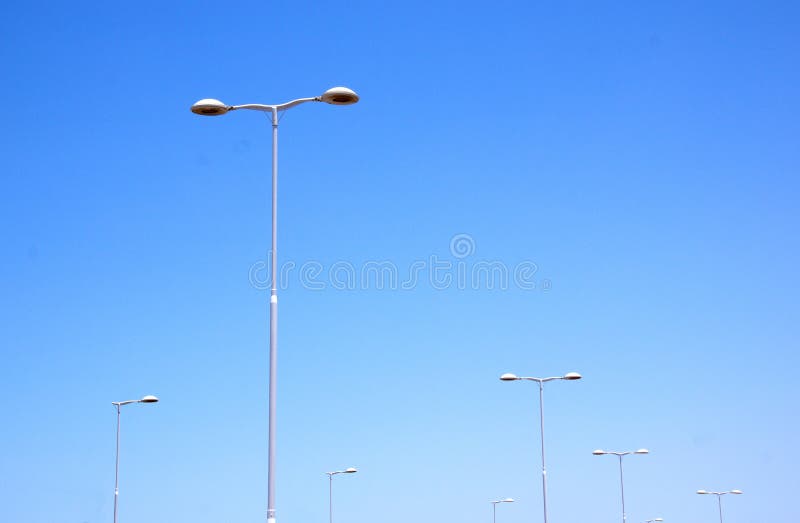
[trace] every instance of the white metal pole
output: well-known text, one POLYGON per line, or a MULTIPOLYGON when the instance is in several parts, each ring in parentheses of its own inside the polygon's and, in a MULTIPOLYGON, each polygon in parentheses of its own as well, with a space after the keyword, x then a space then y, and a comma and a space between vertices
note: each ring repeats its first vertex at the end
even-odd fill
POLYGON ((621 490, 622 512, 622 523, 626 523, 625 501, 624 494, 623 468, 622 460, 624 454, 619 454, 618 457, 619 457, 620 479, 621 490))
POLYGON ((118 490, 119 478, 119 460, 120 438, 120 417, 121 405, 119 403, 115 404, 117 410, 117 419, 116 442, 116 453, 115 476, 114 503, 114 508, 113 519, 114 523, 117 523, 118 511, 118 496, 119 488, 118 490))
POLYGON ((540 419, 541 445, 542 475, 543 504, 544 518, 544 523, 548 523, 547 500, 547 484, 546 480, 547 478, 545 460, 544 424, 543 403, 543 392, 544 384, 542 380, 539 380, 540 419))
POLYGON ((276 428, 277 362, 277 319, 278 309, 277 286, 277 212, 278 190, 278 114, 277 107, 272 107, 272 228, 271 251, 271 283, 270 306, 269 310, 270 318, 269 367, 269 408, 268 417, 269 421, 268 436, 268 494, 267 523, 275 523, 275 472, 276 444, 275 440, 276 428))

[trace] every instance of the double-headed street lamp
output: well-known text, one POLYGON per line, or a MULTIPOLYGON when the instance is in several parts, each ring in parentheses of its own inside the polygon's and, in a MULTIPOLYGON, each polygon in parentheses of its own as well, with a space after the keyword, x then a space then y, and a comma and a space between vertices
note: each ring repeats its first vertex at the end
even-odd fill
POLYGON ((616 452, 600 450, 600 449, 593 451, 593 455, 599 456, 600 455, 616 455, 619 459, 620 481, 621 490, 622 512, 622 523, 626 523, 625 501, 624 494, 623 468, 622 461, 623 457, 630 454, 649 454, 649 450, 643 448, 635 451, 616 452))
POLYGON ((703 490, 702 489, 696 491, 697 494, 704 495, 716 495, 718 501, 719 515, 720 523, 722 523, 722 517, 721 498, 723 495, 730 494, 738 495, 742 494, 742 491, 737 489, 732 490, 723 492, 715 492, 703 490))
POLYGON ((569 372, 563 376, 542 378, 532 377, 519 377, 514 374, 510 373, 503 374, 499 379, 503 381, 515 381, 524 380, 537 382, 539 386, 540 428, 541 442, 542 480, 543 501, 544 523, 548 522, 547 503, 547 494, 546 477, 545 454, 544 426, 543 403, 543 390, 545 382, 557 380, 578 380, 583 377, 577 372, 569 372))
POLYGON ((333 523, 332 493, 332 484, 333 476, 340 474, 350 474, 358 472, 356 468, 351 467, 344 470, 330 472, 326 472, 329 478, 329 522, 333 523))
POLYGON ((122 406, 135 403, 155 403, 159 401, 158 397, 151 395, 147 395, 137 400, 129 400, 118 402, 111 402, 116 407, 117 415, 116 442, 115 476, 114 505, 113 522, 117 523, 118 511, 119 477, 119 459, 120 437, 120 415, 122 406))
POLYGON ((504 499, 491 501, 493 509, 493 523, 496 523, 496 506, 500 503, 510 503, 514 502, 514 498, 506 498, 504 499))
POLYGON ((270 305, 269 386, 268 471, 268 496, 267 523, 275 523, 275 461, 276 401, 277 385, 276 381, 277 367, 277 245, 278 145, 278 133, 279 113, 306 102, 323 102, 334 105, 350 105, 359 102, 359 97, 355 92, 345 87, 334 87, 315 97, 302 98, 276 105, 250 104, 231 106, 215 99, 203 99, 192 105, 191 110, 195 114, 207 116, 223 115, 230 111, 246 109, 270 113, 272 122, 272 202, 271 283, 270 305))

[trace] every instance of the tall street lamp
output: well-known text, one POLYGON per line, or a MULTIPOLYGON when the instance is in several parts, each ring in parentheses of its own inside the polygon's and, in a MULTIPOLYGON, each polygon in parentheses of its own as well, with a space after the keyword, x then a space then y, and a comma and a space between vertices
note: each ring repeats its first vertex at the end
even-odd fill
POLYGON ((514 374, 509 373, 503 374, 499 379, 503 381, 515 381, 524 380, 537 382, 539 386, 540 428, 541 442, 542 480, 544 523, 548 522, 547 501, 547 486, 546 477, 545 454, 544 424, 543 405, 543 391, 545 382, 556 380, 565 380, 569 381, 582 379, 582 376, 576 372, 569 372, 563 376, 542 378, 532 377, 519 377, 514 374))
POLYGON ((113 518, 114 523, 117 523, 118 513, 119 476, 119 459, 120 437, 120 415, 122 406, 134 403, 155 403, 159 401, 158 397, 151 395, 147 395, 137 400, 129 400, 118 402, 111 402, 116 407, 117 415, 116 442, 115 476, 114 503, 114 511, 113 518))
POLYGON ((497 504, 502 503, 510 503, 514 502, 514 498, 506 498, 504 499, 491 501, 493 509, 493 523, 496 523, 496 508, 497 504))
POLYGON ((326 472, 329 478, 329 522, 333 523, 332 493, 332 484, 333 476, 340 474, 350 474, 358 472, 356 468, 351 467, 341 471, 326 472))
POLYGON ((623 457, 630 454, 649 454, 649 450, 643 448, 635 451, 616 452, 600 450, 600 449, 593 451, 593 455, 597 456, 602 455, 616 455, 619 459, 620 481, 621 490, 622 512, 622 523, 626 523, 625 501, 624 494, 623 468, 622 461, 623 457))
POLYGON ((715 492, 703 490, 702 489, 696 491, 697 494, 704 495, 716 495, 718 501, 719 515, 720 523, 722 523, 722 517, 721 498, 723 495, 730 494, 738 495, 742 494, 742 491, 737 489, 732 490, 723 492, 715 492))
POLYGON ((334 105, 350 105, 359 102, 359 97, 355 92, 345 87, 335 87, 325 91, 321 96, 296 99, 282 104, 273 105, 253 104, 230 106, 216 99, 202 99, 191 106, 191 111, 196 114, 206 116, 222 115, 234 110, 246 109, 270 113, 272 122, 272 200, 271 287, 269 315, 270 320, 269 361, 269 391, 268 466, 268 498, 267 523, 275 523, 275 461, 276 401, 277 385, 276 381, 277 367, 277 313, 278 309, 277 290, 277 245, 278 147, 278 133, 279 113, 306 102, 323 102, 334 105))

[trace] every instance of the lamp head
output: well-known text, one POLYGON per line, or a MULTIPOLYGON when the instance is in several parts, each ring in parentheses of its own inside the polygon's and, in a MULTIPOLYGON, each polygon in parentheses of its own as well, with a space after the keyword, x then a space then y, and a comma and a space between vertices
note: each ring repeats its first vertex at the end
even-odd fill
POLYGON ((320 97, 321 101, 335 105, 349 105, 357 103, 359 100, 359 96, 351 89, 344 87, 334 87, 324 92, 320 97))
POLYGON ((705 489, 701 489, 696 491, 697 494, 702 494, 700 495, 708 494, 708 491, 704 490, 705 489))
POLYGON ((139 400, 142 403, 155 403, 159 401, 159 400, 156 396, 152 395, 147 395, 145 396, 139 400))
POLYGON ((736 489, 729 492, 732 494, 736 494, 738 495, 744 493, 740 490, 736 489))
POLYGON ((225 105, 223 102, 215 99, 202 99, 192 105, 191 110, 195 114, 207 116, 213 116, 225 114, 230 110, 230 106, 225 105))
POLYGON ((649 454, 649 450, 644 448, 640 449, 639 449, 634 452, 636 454, 649 454))
POLYGON ((582 378, 582 377, 579 373, 575 372, 570 372, 566 374, 563 377, 564 380, 578 380, 582 378))
POLYGON ((605 451, 601 449, 597 449, 592 452, 592 454, 597 456, 601 455, 605 455, 606 453, 605 451))
POLYGON ((501 374, 500 380, 505 381, 512 381, 520 379, 514 374, 512 373, 506 373, 502 375, 501 374))
POLYGON ((346 469, 342 472, 347 473, 356 473, 358 469, 351 467, 346 469))
POLYGON ((512 498, 506 498, 501 501, 503 502, 514 502, 514 499, 512 498))
POLYGON ((655 518, 654 521, 657 522, 662 522, 663 520, 663 518, 655 518))

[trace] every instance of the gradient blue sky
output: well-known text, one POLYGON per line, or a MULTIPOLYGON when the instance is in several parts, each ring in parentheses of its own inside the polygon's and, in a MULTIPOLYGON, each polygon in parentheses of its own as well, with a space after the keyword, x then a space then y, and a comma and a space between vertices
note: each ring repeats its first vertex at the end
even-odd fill
POLYGON ((266 258, 269 239, 269 124, 258 112, 199 119, 187 109, 197 98, 216 97, 230 103, 278 103, 344 84, 360 92, 362 103, 344 108, 312 103, 288 112, 281 122, 281 261, 353 264, 387 260, 402 270, 433 256, 454 262, 450 238, 469 234, 475 251, 461 262, 537 263, 537 289, 435 288, 424 278, 411 290, 310 290, 295 282, 281 292, 277 509, 279 523, 325 523, 328 514, 326 471, 355 465, 358 475, 336 478, 336 523, 489 522, 492 498, 512 496, 518 503, 498 507, 498 523, 541 522, 536 385, 497 381, 502 372, 539 376, 581 371, 583 381, 550 384, 545 391, 551 523, 615 522, 620 518, 616 460, 590 455, 593 448, 652 450, 625 461, 628 522, 714 523, 716 502, 693 491, 740 488, 746 495, 724 499, 726 523, 752 523, 786 518, 797 488, 798 371, 798 193, 799 185, 798 6, 792 2, 420 2, 404 2, 64 2, 3 5, 3 95, 0 307, 2 330, 0 522, 92 523, 112 520, 115 414, 110 402, 157 394, 160 404, 127 406, 123 412, 120 522, 260 522, 265 516, 267 293, 250 284, 250 268, 266 258))

